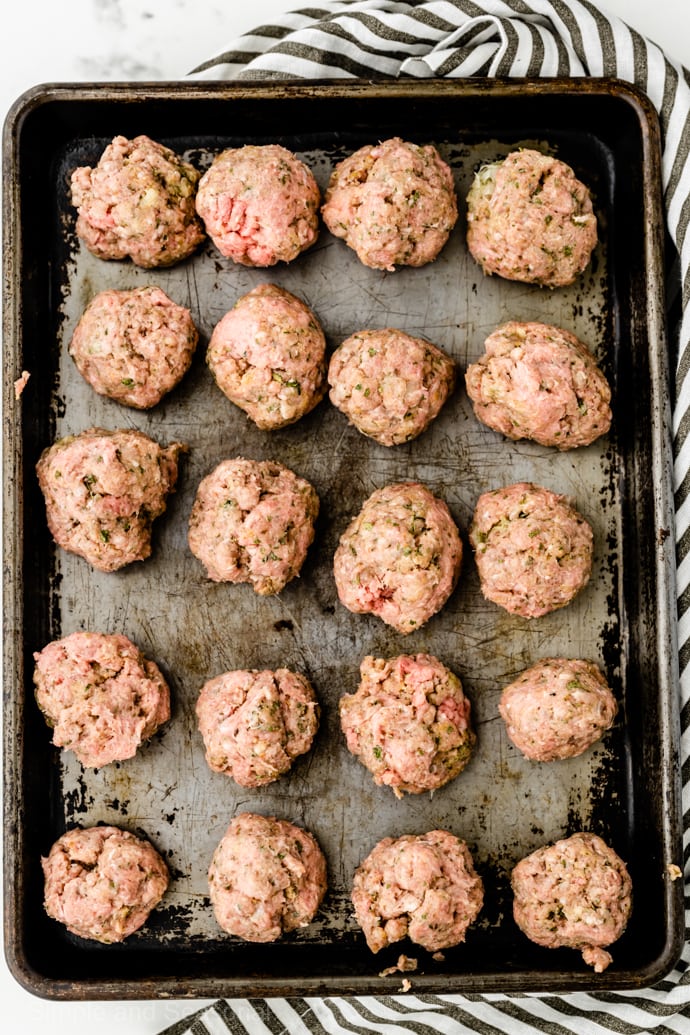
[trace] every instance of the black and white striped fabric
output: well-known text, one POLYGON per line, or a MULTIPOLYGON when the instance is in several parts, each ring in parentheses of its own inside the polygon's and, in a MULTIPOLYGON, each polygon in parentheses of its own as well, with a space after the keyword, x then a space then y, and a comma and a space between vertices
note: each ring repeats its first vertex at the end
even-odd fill
MULTIPOLYGON (((286 14, 240 38, 191 74, 198 79, 352 78, 376 73, 393 77, 470 76, 615 76, 635 83, 645 91, 660 113, 664 140, 663 175, 668 231, 678 253, 674 280, 681 282, 680 319, 673 336, 677 351, 674 426, 681 688, 685 879, 690 878, 690 452, 690 82, 690 73, 627 25, 586 0, 344 0, 320 3, 286 14)), ((524 1035, 537 1031, 560 1035, 603 1035, 607 1032, 665 1035, 690 1032, 690 947, 688 943, 677 968, 655 987, 637 992, 551 996, 529 995, 400 996, 314 999, 223 1000, 166 1030, 168 1035, 224 1035, 229 1031, 255 1035, 324 1033, 404 1032, 453 1034, 506 1032, 524 1035)))

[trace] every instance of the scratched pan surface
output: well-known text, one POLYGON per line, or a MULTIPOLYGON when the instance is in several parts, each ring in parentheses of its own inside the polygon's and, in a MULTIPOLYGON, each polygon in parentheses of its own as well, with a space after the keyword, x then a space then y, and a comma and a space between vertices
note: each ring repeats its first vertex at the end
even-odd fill
POLYGON ((32 376, 19 407, 6 387, 5 827, 8 960, 19 980, 38 994, 61 998, 391 992, 401 979, 378 974, 404 950, 420 959, 411 987, 420 992, 526 991, 646 985, 670 968, 681 948, 682 900, 664 867, 680 860, 668 427, 656 125, 643 99, 612 83, 477 86, 433 83, 345 87, 174 87, 40 88, 19 102, 6 127, 6 384, 24 367, 32 376), (364 143, 394 135, 436 144, 452 168, 461 200, 478 165, 518 146, 534 146, 564 158, 592 188, 602 236, 591 266, 574 286, 549 292, 482 276, 464 244, 464 214, 440 258, 426 268, 386 273, 367 269, 325 230, 316 246, 291 265, 260 271, 235 266, 209 245, 178 267, 155 272, 97 260, 78 244, 66 187, 72 168, 93 163, 116 133, 152 135, 204 168, 223 147, 278 140, 305 158, 323 188, 334 163, 364 143), (203 360, 213 326, 240 296, 260 282, 276 282, 306 300, 321 320, 331 349, 356 329, 396 326, 436 342, 464 367, 479 356, 486 334, 507 319, 540 320, 569 328, 592 347, 613 385, 612 434, 589 448, 562 454, 528 443, 511 443, 476 422, 461 383, 432 429, 413 443, 388 450, 363 437, 326 401, 294 427, 261 433, 219 393, 203 360), (155 528, 153 557, 118 573, 102 574, 51 544, 32 468, 42 449, 55 439, 94 426, 139 428, 161 442, 187 442, 177 491, 155 528), (459 674, 472 704, 479 744, 467 771, 438 793, 397 800, 348 755, 338 726, 337 699, 356 688, 361 657, 433 652, 459 674), (421 630, 403 638, 374 618, 350 614, 337 601, 331 561, 340 534, 374 488, 402 479, 420 480, 446 500, 466 542, 464 573, 448 605, 421 630), (50 640, 80 629, 125 633, 162 666, 172 686, 173 719, 135 758, 94 772, 55 750, 31 695, 32 654, 50 640), (249 587, 211 584, 186 545, 187 523, 197 484, 219 461, 236 455, 279 460, 313 482, 322 502, 316 537, 301 575, 276 598, 259 598, 249 587), (568 608, 534 621, 511 617, 482 598, 465 534, 479 493, 525 479, 571 496, 595 530, 595 556, 591 583, 568 608), (486 887, 486 906, 465 943, 438 960, 404 942, 374 957, 365 947, 348 902, 353 871, 380 837, 447 828, 469 842, 486 887), (605 975, 594 976, 574 952, 541 950, 523 938, 511 919, 510 868, 534 848, 580 829, 598 831, 626 858, 638 889, 633 917, 605 975), (271 946, 248 945, 221 933, 210 909, 206 872, 213 851, 232 817, 242 809, 277 815, 312 830, 329 860, 329 894, 314 924, 271 946), (112 823, 148 836, 167 859, 173 878, 169 892, 144 929, 120 946, 103 947, 75 939, 42 914, 40 857, 67 826, 112 823), (77 319, 96 291, 151 283, 191 309, 202 338, 192 371, 167 400, 146 414, 96 396, 78 375, 66 350, 77 319), (246 790, 207 768, 193 712, 204 681, 228 669, 294 667, 312 679, 324 711, 314 748, 286 777, 261 790, 246 790), (531 662, 552 655, 589 657, 603 667, 620 703, 619 721, 604 741, 576 759, 548 765, 528 764, 508 742, 497 708, 501 688, 531 662))

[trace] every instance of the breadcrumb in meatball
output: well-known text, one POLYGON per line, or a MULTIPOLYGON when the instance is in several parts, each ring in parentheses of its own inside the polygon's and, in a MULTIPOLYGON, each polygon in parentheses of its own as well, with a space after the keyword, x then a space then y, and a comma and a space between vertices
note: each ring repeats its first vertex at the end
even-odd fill
POLYGON ((279 463, 238 458, 224 461, 200 483, 190 517, 189 542, 191 551, 202 563, 212 581, 249 582, 259 595, 278 594, 289 581, 299 573, 314 535, 314 525, 319 509, 319 498, 310 483, 279 463))
POLYGON ((471 855, 466 843, 445 830, 433 830, 423 835, 404 835, 398 838, 387 837, 380 841, 355 872, 352 896, 357 921, 362 929, 370 950, 374 953, 405 937, 433 953, 464 942, 468 927, 474 922, 483 905, 483 883, 475 870, 471 855))
POLYGON ((261 284, 242 297, 214 328, 207 352, 207 362, 219 387, 230 400, 246 412, 259 428, 273 430, 292 424, 314 408, 326 392, 325 336, 315 315, 305 303, 285 290, 272 284, 261 284))
POLYGON ((284 820, 248 813, 241 813, 232 820, 226 833, 216 849, 209 870, 209 891, 216 919, 223 930, 247 941, 261 943, 275 941, 284 934, 306 926, 312 921, 323 899, 327 885, 326 862, 318 843, 312 834, 284 820))
POLYGON ((111 762, 131 758, 141 743, 149 739, 170 716, 170 695, 168 686, 157 665, 144 657, 140 650, 124 635, 89 632, 78 632, 50 643, 34 655, 35 664, 34 679, 37 702, 53 732, 53 742, 56 746, 71 749, 84 767, 100 767, 111 762))
POLYGON ((611 422, 611 390, 607 380, 587 347, 572 334, 560 328, 535 322, 521 323, 513 321, 499 327, 485 340, 485 354, 474 364, 468 365, 465 375, 466 387, 478 420, 513 440, 525 438, 563 450, 587 445, 608 432, 611 422))
POLYGON ((195 193, 200 173, 171 150, 141 134, 132 140, 119 135, 107 146, 96 167, 78 167, 71 176, 72 203, 78 209, 77 234, 91 252, 101 259, 116 260, 128 258, 141 267, 148 268, 169 266, 189 256, 204 239, 204 232, 195 210, 195 193))
POLYGON ((81 316, 71 340, 69 351, 80 373, 96 392, 131 407, 145 409, 155 406, 168 392, 176 386, 190 367, 198 339, 198 334, 189 310, 175 303, 158 287, 148 286, 129 290, 106 290, 96 295, 81 316))
POLYGON ((243 787, 260 787, 275 780, 290 769, 296 757, 309 751, 318 727, 320 710, 312 685, 302 674, 285 669, 274 671, 238 670, 225 673, 207 682, 201 690, 196 706, 199 728, 204 741, 207 762, 214 771, 227 774, 243 787))
POLYGON ((565 497, 531 483, 517 483, 510 486, 482 494, 478 499, 469 534, 484 596, 513 614, 528 618, 538 617, 567 605, 589 580, 592 565, 593 535, 591 527, 565 497))
POLYGON ((332 173, 321 214, 328 229, 354 250, 363 264, 371 268, 394 271, 396 265, 419 267, 435 259, 445 244, 457 220, 457 203, 452 172, 432 145, 421 146, 394 137, 376 145, 363 147, 338 164, 332 173))
POLYGON ((321 198, 319 189, 311 170, 289 150, 277 144, 247 145, 222 151, 201 178, 196 201, 197 212, 204 222, 207 232, 222 255, 246 266, 269 267, 279 262, 290 262, 315 242, 318 236, 318 211, 321 198))
POLYGON ((612 726, 618 710, 615 698, 600 669, 592 662, 580 659, 546 658, 529 667, 503 690, 499 704, 499 711, 506 725, 508 736, 525 757, 537 761, 548 761, 578 756, 604 735, 612 726))
POLYGON ((520 861, 512 871, 511 881, 514 897, 513 909, 515 922, 531 941, 548 948, 567 947, 581 950, 584 961, 598 973, 606 969, 613 959, 605 948, 622 936, 632 909, 632 883, 625 864, 601 838, 593 834, 581 832, 538 850, 520 861))
POLYGON ((455 362, 439 348, 423 339, 415 338, 399 330, 389 328, 382 330, 365 330, 350 336, 335 351, 331 357, 328 374, 331 402, 344 413, 358 430, 386 447, 412 440, 421 434, 435 418, 453 390, 455 382, 455 362))
POLYGON ((79 937, 107 944, 121 942, 141 927, 165 893, 169 880, 168 869, 162 858, 149 842, 117 827, 98 826, 89 828, 74 828, 58 839, 42 862, 45 881, 45 908, 48 915, 66 926, 69 931, 79 937))
POLYGON ((368 656, 360 663, 361 681, 356 693, 343 695, 339 704, 340 717, 348 748, 372 773, 377 784, 391 787, 397 797, 402 798, 404 792, 416 794, 440 788, 456 777, 468 763, 476 738, 470 724, 470 701, 465 697, 459 678, 435 657, 427 654, 399 655, 389 660, 368 656))
POLYGON ((373 493, 342 535, 334 557, 334 574, 340 602, 354 613, 373 613, 403 635, 419 628, 446 603, 459 578, 462 559, 462 545, 459 534, 446 504, 419 483, 408 482, 389 485, 373 493))
POLYGON ((503 161, 481 167, 475 177, 467 198, 467 242, 469 251, 487 274, 496 274, 506 279, 552 287, 569 285, 583 272, 597 243, 597 222, 588 188, 575 176, 571 167, 559 160, 531 149, 523 149, 509 153, 503 161))
POLYGON ((179 442, 164 448, 141 432, 133 430, 110 431, 92 427, 78 435, 65 437, 44 451, 37 465, 38 480, 45 499, 49 529, 58 545, 85 558, 93 567, 109 573, 150 555, 152 522, 165 511, 167 496, 175 490, 179 454, 187 448, 179 442))

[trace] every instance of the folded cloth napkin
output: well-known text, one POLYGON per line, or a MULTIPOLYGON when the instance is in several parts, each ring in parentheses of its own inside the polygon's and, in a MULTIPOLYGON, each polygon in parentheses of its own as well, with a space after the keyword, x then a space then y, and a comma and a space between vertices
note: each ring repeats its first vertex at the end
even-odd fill
MULTIPOLYGON (((689 873, 687 840, 690 825, 690 475, 690 219, 690 73, 625 24, 585 0, 348 0, 339 0, 288 13, 240 38, 191 73, 197 79, 230 79, 351 78, 376 74, 396 77, 467 76, 614 76, 634 83, 647 93, 660 115, 663 133, 663 182, 668 232, 677 252, 670 279, 680 287, 678 319, 670 329, 675 362, 674 427, 680 658, 683 727, 682 744, 686 888, 689 873)), ((654 988, 618 993, 547 995, 469 995, 302 998, 258 1000, 222 1000, 166 1030, 169 1035, 220 1035, 227 1032, 272 1033, 416 1032, 421 1033, 504 1032, 597 1035, 604 1033, 690 1033, 690 946, 688 942, 677 968, 654 988)))

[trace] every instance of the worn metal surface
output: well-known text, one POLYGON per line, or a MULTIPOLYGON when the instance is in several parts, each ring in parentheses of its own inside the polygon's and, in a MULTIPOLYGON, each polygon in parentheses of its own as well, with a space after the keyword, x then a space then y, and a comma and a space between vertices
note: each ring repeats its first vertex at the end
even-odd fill
MULTIPOLYGON (((649 815, 632 775, 649 745, 630 728, 630 713, 653 706, 654 691, 639 689, 638 660, 631 650, 630 623, 647 651, 646 667, 666 686, 669 661, 658 659, 659 625, 668 622, 670 564, 650 573, 657 602, 640 609, 626 534, 629 510, 637 511, 637 461, 631 451, 627 358, 659 324, 657 279, 632 314, 609 264, 621 254, 614 187, 619 157, 583 132, 553 135, 547 125, 529 133, 475 134, 469 121, 451 136, 446 121, 409 127, 414 139, 434 142, 452 166, 461 203, 477 166, 518 146, 532 146, 564 156, 594 191, 602 238, 592 264, 575 285, 552 292, 483 276, 464 245, 464 214, 439 259, 425 268, 386 273, 369 270, 324 230, 317 245, 288 267, 251 271, 222 258, 210 244, 181 266, 155 272, 97 260, 76 243, 66 189, 71 168, 96 161, 109 137, 75 131, 56 149, 51 177, 57 198, 57 224, 70 247, 52 246, 54 339, 50 382, 29 383, 22 406, 49 405, 54 438, 90 427, 137 427, 164 444, 177 439, 190 446, 167 514, 155 524, 153 558, 117 573, 101 574, 73 555, 46 546, 51 568, 29 573, 28 592, 36 591, 43 616, 23 634, 25 658, 49 639, 80 629, 125 633, 162 667, 174 692, 172 721, 133 759, 92 772, 49 747, 50 732, 32 715, 29 751, 47 759, 46 809, 51 821, 30 840, 44 852, 65 826, 109 822, 146 833, 167 859, 175 879, 147 927, 92 972, 68 935, 74 966, 66 975, 70 995, 159 994, 148 984, 143 992, 122 958, 143 951, 163 980, 164 994, 215 994, 224 972, 240 995, 278 989, 384 990, 391 986, 375 976, 390 961, 367 953, 350 912, 349 891, 355 867, 381 837, 445 827, 468 841, 486 885, 486 905, 467 943, 436 963, 422 953, 420 990, 574 987, 596 980, 572 954, 546 953, 529 945, 510 919, 509 870, 520 857, 549 841, 582 828, 603 833, 641 876, 649 864, 638 860, 640 831, 650 825, 659 844, 675 844, 678 829, 658 830, 664 809, 649 815), (394 326, 442 345, 459 363, 459 387, 432 427, 414 442, 387 450, 361 435, 326 401, 298 424, 278 432, 260 432, 220 393, 203 361, 212 328, 240 296, 260 282, 274 282, 303 298, 318 314, 331 348, 357 329, 394 326), (436 793, 397 800, 348 754, 338 724, 337 699, 356 688, 361 657, 419 651, 434 653, 459 674, 472 705, 479 741, 471 764, 457 779, 436 793), (480 355, 486 334, 508 319, 539 320, 568 328, 591 346, 613 384, 614 427, 610 436, 587 448, 562 454, 530 443, 510 443, 476 422, 462 384, 463 369, 480 355), (400 479, 420 480, 447 502, 466 542, 461 584, 442 611, 418 632, 403 638, 374 618, 350 614, 338 602, 332 574, 332 553, 348 521, 373 489, 400 479), (279 460, 313 482, 322 502, 317 534, 300 577, 275 598, 258 598, 249 587, 212 584, 186 545, 187 522, 198 482, 221 460, 238 455, 279 460), (595 558, 590 584, 566 609, 532 621, 508 615, 482 598, 465 533, 480 492, 525 479, 569 495, 594 528, 595 558), (317 836, 329 863, 329 891, 323 910, 309 927, 258 956, 219 931, 209 906, 206 873, 212 852, 232 817, 241 809, 273 814, 305 826, 317 836), (181 385, 150 413, 136 412, 99 397, 82 381, 66 351, 83 308, 99 290, 156 283, 191 312, 203 336, 192 369, 181 385), (195 697, 205 680, 231 668, 295 667, 313 680, 324 714, 314 748, 288 775, 260 790, 246 790, 207 768, 194 714, 195 697), (537 658, 558 655, 588 657, 603 666, 621 704, 617 725, 604 741, 576 759, 547 765, 528 763, 509 743, 496 708, 502 687, 537 658), (236 966, 241 951, 252 961, 238 980, 236 966), (191 977, 180 961, 192 953, 191 977), (307 963, 294 963, 303 944, 307 963)), ((277 105, 275 131, 309 163, 323 188, 333 164, 368 137, 335 133, 304 147, 303 127, 282 126, 277 105)), ((650 442, 655 465, 645 504, 657 518, 668 513, 668 458, 659 400, 648 389, 641 405, 650 442)), ((218 149, 239 143, 235 131, 198 142, 189 117, 160 137, 141 93, 140 130, 171 144, 203 168, 218 149)), ((627 934, 609 983, 640 984, 677 937, 677 917, 666 914, 651 963, 627 934)), ((657 702, 647 736, 660 737, 664 766, 676 751, 672 706, 657 702)), ((34 709, 28 668, 18 689, 27 715, 34 709)), ((25 860, 29 888, 38 888, 36 856, 25 860)), ((37 805, 36 790, 23 788, 20 805, 37 805)), ((51 981, 34 977, 43 994, 51 994, 51 981)), ((643 233, 634 262, 645 265, 643 233)), ((29 452, 23 472, 28 480, 35 457, 29 452)), ((406 136, 402 109, 393 128, 406 136)), ((39 508, 31 524, 45 521, 39 508)))

